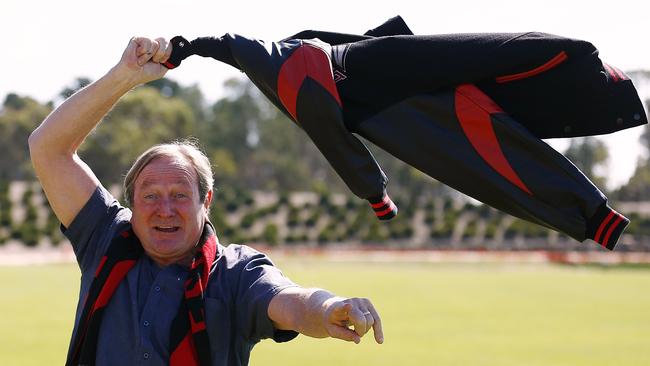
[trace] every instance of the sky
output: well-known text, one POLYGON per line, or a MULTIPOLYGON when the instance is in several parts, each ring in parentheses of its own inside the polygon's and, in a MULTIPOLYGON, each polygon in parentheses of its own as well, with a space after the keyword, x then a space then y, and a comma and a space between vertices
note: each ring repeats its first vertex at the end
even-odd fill
MULTIPOLYGON (((168 1, 116 0, 107 2, 72 0, 46 1, 24 0, 3 0, 0 9, 0 33, 3 39, 0 54, 0 99, 10 92, 31 96, 42 102, 54 99, 64 86, 72 84, 76 77, 99 78, 117 62, 131 36, 167 37, 182 35, 189 39, 201 36, 235 33, 264 40, 278 40, 306 29, 324 30, 359 34, 378 25, 392 16, 401 15, 415 34, 538 31, 587 40, 597 47, 603 60, 625 71, 642 69, 650 71, 650 31, 647 26, 650 14, 641 0, 593 1, 548 0, 543 2, 466 0, 462 1, 416 0, 368 1, 364 0, 292 1, 168 1)), ((223 81, 232 77, 241 77, 241 73, 228 65, 196 56, 184 61, 182 68, 168 72, 167 77, 185 85, 197 84, 210 103, 223 96, 223 81)), ((626 183, 643 151, 638 140, 643 128, 636 128, 603 137, 610 150, 610 161, 606 171, 611 188, 626 183)), ((567 140, 555 139, 546 141, 562 152, 568 145, 567 140)), ((637 85, 644 99, 650 97, 650 85, 637 85)))

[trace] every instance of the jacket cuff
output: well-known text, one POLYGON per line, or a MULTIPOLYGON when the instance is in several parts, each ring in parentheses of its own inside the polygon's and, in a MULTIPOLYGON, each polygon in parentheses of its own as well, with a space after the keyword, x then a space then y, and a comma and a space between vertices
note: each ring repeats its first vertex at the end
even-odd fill
POLYGON ((397 215, 398 211, 397 207, 386 193, 381 196, 372 197, 367 199, 370 203, 376 215, 379 220, 389 220, 393 218, 397 215))
POLYGON ((172 53, 167 61, 162 65, 169 69, 173 69, 179 66, 184 59, 194 54, 194 51, 191 42, 181 36, 174 36, 170 41, 172 48, 172 53))
POLYGON ((630 221, 625 217, 608 206, 607 203, 603 203, 597 210, 595 214, 588 220, 586 237, 593 240, 609 250, 613 250, 618 242, 619 238, 630 221))

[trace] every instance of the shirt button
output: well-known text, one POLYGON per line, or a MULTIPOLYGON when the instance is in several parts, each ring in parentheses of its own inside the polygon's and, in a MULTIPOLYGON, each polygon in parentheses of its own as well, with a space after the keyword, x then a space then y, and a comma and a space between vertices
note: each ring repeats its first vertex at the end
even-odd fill
POLYGON ((145 352, 143 355, 144 360, 145 359, 148 359, 149 357, 149 353, 145 352))
POLYGON ((143 323, 145 327, 149 326, 150 325, 149 321, 146 321, 146 319, 143 323))
POLYGON ((158 292, 161 290, 160 286, 155 286, 155 291, 158 292))

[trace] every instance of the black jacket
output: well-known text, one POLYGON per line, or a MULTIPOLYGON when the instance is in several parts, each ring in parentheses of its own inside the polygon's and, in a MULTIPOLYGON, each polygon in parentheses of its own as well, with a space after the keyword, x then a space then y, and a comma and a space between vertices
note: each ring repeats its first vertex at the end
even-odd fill
POLYGON ((354 134, 360 135, 409 164, 457 190, 508 213, 567 234, 577 240, 592 239, 612 250, 629 221, 609 207, 605 196, 569 161, 540 139, 603 134, 647 123, 647 119, 634 86, 620 70, 602 63, 594 46, 587 42, 541 33, 501 34, 465 34, 414 36, 399 16, 362 36, 329 32, 305 31, 279 42, 265 42, 231 34, 188 41, 179 36, 173 39, 174 50, 166 66, 173 68, 192 53, 215 58, 242 70, 269 99, 307 133, 356 196, 369 200, 380 220, 395 217, 397 209, 386 193, 386 177, 365 146, 354 134))

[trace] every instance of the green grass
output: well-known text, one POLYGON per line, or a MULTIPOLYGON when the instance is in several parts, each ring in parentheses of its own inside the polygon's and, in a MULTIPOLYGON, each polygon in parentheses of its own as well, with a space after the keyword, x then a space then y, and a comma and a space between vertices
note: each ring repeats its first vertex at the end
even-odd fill
MULTIPOLYGON (((285 345, 263 340, 253 351, 251 365, 468 365, 475 366, 542 365, 547 366, 650 365, 650 269, 640 269, 522 265, 452 265, 344 263, 329 263, 312 259, 301 261, 291 259, 277 261, 286 274, 303 285, 327 288, 341 295, 371 298, 380 312, 384 326, 385 344, 378 345, 368 336, 358 345, 330 339, 318 340, 301 336, 285 345)), ((20 268, 0 267, 0 286, 3 295, 0 304, 0 357, 3 365, 63 364, 71 329, 78 290, 78 271, 75 265, 52 265, 20 268)))

